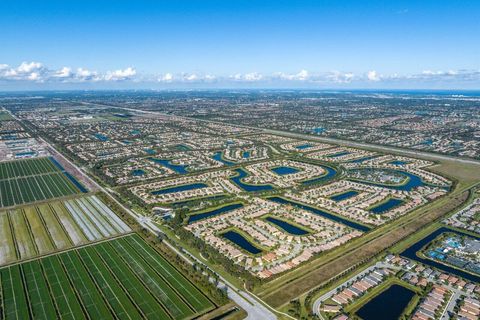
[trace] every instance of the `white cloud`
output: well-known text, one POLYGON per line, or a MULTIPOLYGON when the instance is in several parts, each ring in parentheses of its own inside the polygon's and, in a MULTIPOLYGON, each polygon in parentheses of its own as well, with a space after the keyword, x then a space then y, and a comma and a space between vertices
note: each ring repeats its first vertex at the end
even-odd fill
POLYGON ((296 81, 305 81, 309 79, 310 75, 308 71, 304 69, 299 72, 295 74, 289 74, 283 73, 281 72, 277 73, 278 77, 283 80, 296 81))
POLYGON ((227 76, 208 73, 187 73, 139 74, 133 66, 121 69, 100 72, 83 67, 73 68, 69 66, 64 66, 58 69, 49 68, 41 62, 23 62, 15 67, 0 63, 0 81, 18 81, 42 83, 55 83, 118 82, 145 83, 194 84, 198 83, 211 84, 230 84, 237 83, 246 85, 256 83, 264 84, 269 86, 282 85, 302 86, 307 85, 314 86, 343 85, 353 87, 367 85, 372 82, 378 84, 379 87, 383 85, 410 85, 418 84, 429 85, 444 84, 453 85, 468 83, 470 87, 474 85, 480 85, 480 70, 425 70, 418 73, 402 74, 381 74, 374 70, 363 73, 355 74, 351 72, 338 71, 320 72, 311 72, 303 69, 295 73, 286 73, 282 72, 270 73, 251 72, 247 73, 237 73, 227 76))
POLYGON ((240 82, 253 82, 257 81, 264 80, 265 76, 257 72, 252 72, 250 73, 243 74, 239 73, 235 74, 228 77, 229 79, 240 82))
POLYGON ((158 79, 158 81, 163 82, 172 82, 174 79, 173 75, 171 73, 167 73, 162 76, 162 77, 158 79))
POLYGON ((367 72, 367 79, 370 81, 380 81, 380 77, 375 70, 374 70, 367 72))
POLYGON ((69 78, 73 75, 72 72, 71 68, 67 67, 63 67, 63 68, 55 72, 54 77, 63 78, 69 78))
POLYGON ((185 81, 189 81, 192 82, 197 80, 200 78, 195 74, 184 74, 183 78, 185 81))
POLYGON ((118 70, 112 71, 107 72, 104 78, 107 81, 117 81, 128 80, 132 78, 132 77, 136 75, 136 71, 133 67, 129 67, 127 68, 122 70, 118 70))
POLYGON ((30 73, 43 67, 41 63, 37 62, 22 62, 20 66, 17 69, 18 73, 30 73))

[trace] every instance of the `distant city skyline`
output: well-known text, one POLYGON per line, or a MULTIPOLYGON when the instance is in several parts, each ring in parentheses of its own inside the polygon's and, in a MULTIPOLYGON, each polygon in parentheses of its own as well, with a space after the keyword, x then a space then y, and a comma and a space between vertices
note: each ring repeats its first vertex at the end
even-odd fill
POLYGON ((272 1, 86 1, 5 1, 0 3, 0 91, 56 89, 171 89, 246 88, 382 89, 480 89, 480 26, 476 12, 480 12, 480 3, 476 1, 272 1))

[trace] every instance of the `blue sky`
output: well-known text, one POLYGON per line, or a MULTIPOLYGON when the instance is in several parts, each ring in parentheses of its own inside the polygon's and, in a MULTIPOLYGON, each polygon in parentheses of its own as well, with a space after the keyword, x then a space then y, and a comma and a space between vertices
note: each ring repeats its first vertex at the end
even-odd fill
POLYGON ((176 87, 191 86, 220 87, 224 86, 269 87, 369 87, 480 88, 480 1, 459 0, 423 1, 264 1, 260 0, 186 1, 121 1, 40 1, 2 0, 0 6, 0 88, 34 87, 59 88, 90 86, 107 87, 176 87))

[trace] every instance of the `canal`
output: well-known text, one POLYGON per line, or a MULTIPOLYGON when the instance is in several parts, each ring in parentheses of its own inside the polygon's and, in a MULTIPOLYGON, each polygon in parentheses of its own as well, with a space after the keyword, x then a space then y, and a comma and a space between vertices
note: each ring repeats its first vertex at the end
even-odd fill
POLYGON ((227 239, 233 243, 240 247, 246 251, 254 255, 261 253, 262 251, 251 243, 246 238, 236 231, 231 230, 221 234, 221 236, 227 239))
POLYGON ((303 204, 288 200, 284 198, 273 196, 275 197, 267 197, 267 200, 273 201, 281 204, 285 204, 294 206, 313 213, 334 221, 340 223, 357 230, 364 232, 368 232, 371 228, 369 227, 332 214, 316 208, 303 204))
POLYGON ((280 219, 276 219, 276 218, 270 216, 265 218, 265 220, 276 225, 288 233, 294 235, 299 236, 309 234, 309 232, 292 224, 280 219))
POLYGON ((229 212, 243 207, 243 204, 239 203, 235 203, 237 204, 232 204, 228 205, 215 209, 199 213, 194 213, 189 216, 188 220, 188 224, 192 223, 199 220, 208 218, 214 216, 229 212))
POLYGON ((465 236, 480 240, 480 237, 476 237, 471 235, 468 235, 462 232, 445 227, 441 227, 422 239, 412 245, 401 253, 400 255, 404 257, 436 268, 442 271, 453 274, 466 279, 473 282, 480 283, 480 276, 469 273, 462 270, 451 267, 433 260, 419 257, 417 254, 420 250, 443 233, 454 233, 461 236, 465 236))

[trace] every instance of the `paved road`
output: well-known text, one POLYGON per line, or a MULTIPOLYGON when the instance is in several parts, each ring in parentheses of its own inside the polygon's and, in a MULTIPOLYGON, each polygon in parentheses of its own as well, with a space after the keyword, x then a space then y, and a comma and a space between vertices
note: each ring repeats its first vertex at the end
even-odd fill
POLYGON ((327 300, 331 297, 337 292, 337 288, 343 286, 347 283, 352 283, 362 278, 366 274, 370 273, 376 269, 387 268, 398 270, 402 269, 395 266, 385 264, 382 262, 377 262, 376 264, 369 267, 365 269, 356 275, 348 279, 343 283, 332 289, 320 297, 315 300, 313 304, 313 312, 320 316, 320 308, 321 302, 327 300))

